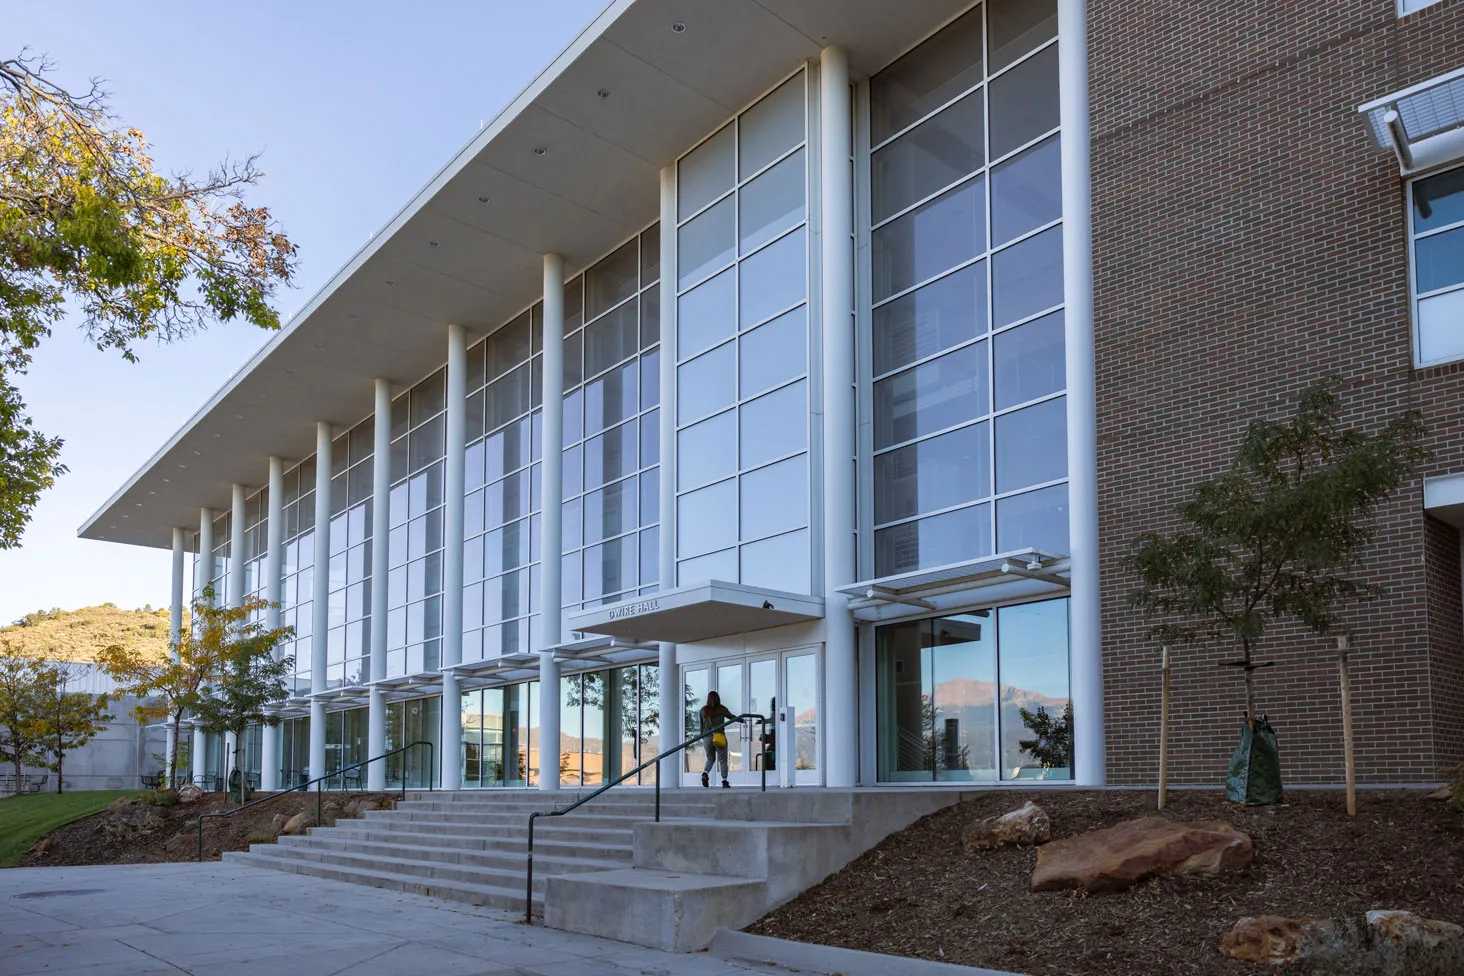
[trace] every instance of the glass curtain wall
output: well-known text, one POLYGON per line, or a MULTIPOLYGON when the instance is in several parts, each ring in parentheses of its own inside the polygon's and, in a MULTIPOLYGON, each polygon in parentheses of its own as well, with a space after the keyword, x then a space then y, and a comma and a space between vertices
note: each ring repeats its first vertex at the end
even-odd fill
POLYGON ((392 405, 390 510, 387 645, 387 674, 393 676, 436 671, 440 660, 443 570, 443 529, 446 371, 444 367, 395 399, 392 405))
POLYGON ((876 629, 877 773, 881 782, 980 781, 1026 779, 1070 779, 1072 746, 1068 650, 1068 601, 1059 599, 885 625, 876 629))
POLYGON ((882 577, 1028 547, 1066 555, 1068 544, 1060 152, 1055 0, 986 0, 872 78, 869 84, 871 348, 868 379, 873 410, 873 572, 882 577))
POLYGON ((465 455, 463 661, 471 661, 537 649, 537 634, 540 485, 540 446, 542 439, 542 307, 535 305, 467 351, 467 447, 465 455))
POLYGON ((1410 185, 1414 312, 1417 332, 1416 359, 1420 364, 1464 357, 1464 338, 1457 324, 1464 319, 1464 168, 1454 168, 1417 180, 1410 185))
POLYGON ((562 604, 567 611, 604 604, 655 590, 658 577, 659 469, 659 226, 655 224, 567 283, 565 290, 562 604))
POLYGON ((806 111, 808 71, 802 70, 680 159, 677 165, 677 527, 677 584, 713 578, 805 593, 811 586, 809 513, 808 284, 806 111))
MULTIPOLYGON (((246 499, 245 564, 245 594, 247 598, 265 599, 266 594, 265 568, 268 538, 268 489, 264 488, 246 499)), ((251 619, 262 623, 264 619, 263 610, 251 613, 251 619)))
MULTIPOLYGON (((388 789, 401 786, 404 778, 407 788, 435 786, 439 784, 438 767, 442 758, 440 744, 441 696, 387 702, 386 709, 386 752, 417 742, 429 742, 432 746, 430 757, 427 749, 420 747, 386 758, 386 781, 388 789)), ((365 717, 361 719, 363 735, 365 730, 365 717)))
MULTIPOLYGON (((561 687, 561 782, 565 785, 597 786, 616 779, 655 755, 659 732, 659 671, 656 665, 645 664, 563 677, 561 687)), ((655 767, 643 771, 627 784, 654 785, 655 767)))
MULTIPOLYGON (((368 710, 363 707, 330 712, 326 716, 326 775, 334 775, 345 768, 368 758, 367 747, 368 710)), ((358 788, 366 781, 365 769, 351 770, 326 782, 328 789, 358 788)))
MULTIPOLYGON (((284 473, 282 504, 282 550, 281 625, 294 629, 294 638, 279 645, 281 655, 294 656, 294 695, 307 695, 311 689, 313 609, 315 460, 312 456, 284 473)), ((284 769, 303 769, 304 760, 292 766, 282 758, 284 769)))
POLYGON ((307 718, 286 719, 281 726, 281 785, 285 788, 302 784, 308 780, 307 774, 309 741, 308 729, 309 723, 307 718))
POLYGON ((332 450, 330 545, 328 615, 327 688, 364 684, 370 677, 371 536, 373 419, 369 418, 335 439, 332 450))

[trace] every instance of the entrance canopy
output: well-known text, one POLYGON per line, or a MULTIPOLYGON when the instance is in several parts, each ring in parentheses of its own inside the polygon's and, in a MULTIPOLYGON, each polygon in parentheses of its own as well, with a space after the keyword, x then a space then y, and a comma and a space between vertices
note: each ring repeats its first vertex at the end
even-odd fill
POLYGON ((1464 158, 1464 67, 1361 105, 1358 110, 1366 119, 1370 133, 1379 148, 1391 149, 1398 158, 1402 175, 1409 175, 1464 158))
POLYGON ((1064 592, 1070 587, 1068 557, 1028 548, 837 588, 849 597, 849 605, 857 620, 876 621, 930 612, 948 612, 971 603, 974 599, 995 603, 1031 596, 1064 592))
POLYGON ((721 581, 712 580, 569 615, 569 625, 576 635, 598 634, 634 643, 655 642, 688 643, 820 619, 824 614, 823 598, 721 581))

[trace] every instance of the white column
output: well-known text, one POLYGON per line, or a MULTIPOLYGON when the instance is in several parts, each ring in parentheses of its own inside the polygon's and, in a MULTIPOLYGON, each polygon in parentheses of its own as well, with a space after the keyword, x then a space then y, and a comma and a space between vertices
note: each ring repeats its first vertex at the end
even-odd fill
MULTIPOLYGON (((384 680, 387 670, 387 638, 389 551, 390 456, 392 396, 390 380, 379 378, 375 381, 372 476, 373 500, 372 505, 371 626, 370 634, 371 662, 370 675, 373 682, 384 680)), ((368 710, 368 757, 381 756, 386 750, 386 722, 384 697, 379 687, 373 685, 370 691, 368 710)), ((375 791, 385 790, 386 762, 382 761, 367 766, 367 789, 375 791)))
POLYGON ((1066 366, 1071 578, 1070 620, 1071 634, 1070 662, 1074 723, 1075 779, 1080 786, 1101 786, 1106 782, 1100 594, 1099 589, 1096 417, 1092 256, 1090 141, 1086 0, 1059 0, 1060 92, 1066 366))
MULTIPOLYGON (((213 525, 214 513, 210 508, 200 508, 199 557, 195 581, 195 588, 201 601, 204 595, 204 589, 209 583, 213 575, 213 525)), ((193 732, 192 761, 193 782, 201 785, 206 772, 205 753, 206 740, 205 733, 195 725, 193 732)))
POLYGON ((559 668, 552 649, 561 642, 562 600, 562 465, 564 292, 563 259, 559 254, 543 255, 543 423, 541 524, 540 605, 544 648, 540 656, 540 728, 539 787, 545 791, 557 791, 560 786, 560 694, 559 668))
MULTIPOLYGON (((317 423, 316 476, 315 490, 313 604, 311 654, 311 691, 314 696, 327 690, 326 664, 329 634, 329 615, 328 611, 329 579, 332 449, 333 443, 331 423, 322 421, 317 423)), ((311 780, 325 774, 326 735, 324 702, 312 698, 310 709, 308 760, 311 780)))
MULTIPOLYGON (((169 637, 170 657, 175 663, 178 658, 178 645, 181 638, 185 590, 186 542, 186 529, 175 526, 172 531, 172 552, 170 598, 170 624, 169 637)), ((165 767, 170 772, 173 768, 175 749, 171 717, 166 726, 165 767)), ((168 786, 177 786, 169 781, 168 786)))
POLYGON ((444 468, 444 537, 442 624, 442 691, 440 748, 442 789, 455 790, 461 787, 462 713, 458 676, 450 668, 462 662, 465 452, 466 440, 466 328, 456 324, 448 326, 448 357, 445 426, 446 453, 444 468))
MULTIPOLYGON (((676 333, 677 249, 676 169, 674 165, 660 170, 660 266, 661 270, 660 331, 661 350, 659 360, 661 400, 659 417, 660 455, 659 500, 660 519, 659 538, 659 588, 663 591, 676 587, 676 414, 677 338, 676 333)), ((664 752, 678 745, 684 737, 683 714, 685 706, 681 693, 676 643, 662 642, 659 646, 659 751, 664 752)), ((664 787, 678 787, 681 782, 682 757, 674 756, 662 761, 658 774, 664 787)))
MULTIPOLYGON (((268 487, 266 497, 266 551, 264 564, 265 598, 268 604, 265 613, 265 627, 271 630, 278 629, 281 625, 283 534, 283 481, 284 463, 281 457, 270 457, 269 463, 268 487)), ((279 789, 282 725, 264 725, 261 738, 261 791, 273 791, 279 789)), ((276 660, 280 652, 276 649, 276 660)))
POLYGON ((232 500, 230 527, 230 550, 226 591, 227 606, 232 610, 243 606, 245 592, 245 524, 247 520, 245 485, 233 484, 231 488, 232 500))
POLYGON ((858 781, 857 656, 853 618, 845 596, 835 588, 855 581, 855 494, 854 475, 855 437, 853 295, 853 192, 850 159, 852 140, 852 104, 847 53, 842 47, 827 47, 820 54, 820 171, 823 367, 823 465, 825 644, 824 782, 830 787, 852 787, 858 781))

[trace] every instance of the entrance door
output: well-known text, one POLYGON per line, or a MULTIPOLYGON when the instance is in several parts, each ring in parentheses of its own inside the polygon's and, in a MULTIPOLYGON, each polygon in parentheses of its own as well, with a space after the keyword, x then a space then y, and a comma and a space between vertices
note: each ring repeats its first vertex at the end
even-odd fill
MULTIPOLYGON (((820 783, 819 699, 818 656, 816 648, 801 649, 728 659, 684 667, 683 678, 687 704, 686 726, 688 738, 700 730, 699 712, 709 691, 717 691, 723 704, 734 713, 766 715, 768 736, 767 779, 770 786, 820 783)), ((728 780, 735 786, 761 786, 763 775, 762 728, 758 722, 750 721, 728 729, 728 780)), ((685 753, 683 785, 698 785, 706 759, 705 745, 699 744, 685 753)), ((714 786, 719 778, 719 770, 711 771, 714 786)))

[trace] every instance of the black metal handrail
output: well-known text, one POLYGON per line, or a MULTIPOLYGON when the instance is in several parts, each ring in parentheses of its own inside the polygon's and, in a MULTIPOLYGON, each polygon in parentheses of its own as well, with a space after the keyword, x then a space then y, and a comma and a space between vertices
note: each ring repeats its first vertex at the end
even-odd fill
MULTIPOLYGON (((565 807, 546 812, 534 811, 529 815, 526 860, 525 923, 532 925, 532 896, 534 828, 536 818, 563 816, 592 800, 647 768, 685 750, 691 746, 732 726, 755 720, 759 723, 761 780, 761 791, 767 790, 767 717, 753 713, 747 713, 704 731, 644 762, 615 780, 602 786, 587 796, 581 798, 565 807)), ((655 785, 655 822, 659 823, 661 818, 661 776, 658 769, 655 785)))
MULTIPOLYGON (((339 777, 348 770, 360 768, 420 746, 427 747, 427 762, 425 769, 429 774, 423 777, 428 784, 428 791, 434 790, 432 777, 430 773, 434 766, 435 747, 430 741, 418 740, 384 754, 343 767, 293 787, 275 792, 264 798, 226 811, 201 814, 197 823, 197 849, 196 860, 201 862, 203 850, 203 823, 205 819, 226 817, 272 801, 290 793, 307 789, 316 784, 317 804, 316 827, 322 824, 322 787, 318 784, 339 777)), ((406 799, 407 777, 403 774, 401 786, 401 799, 406 799)), ((424 771, 419 762, 419 776, 424 771)))

